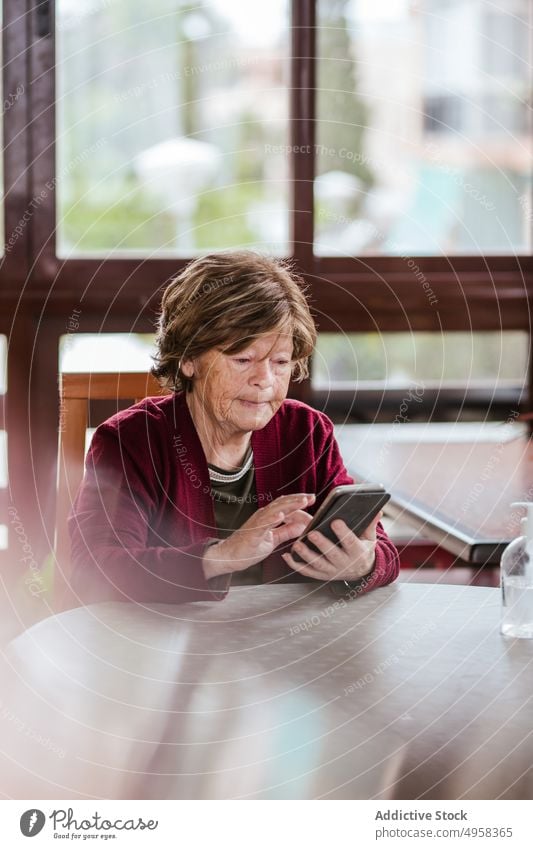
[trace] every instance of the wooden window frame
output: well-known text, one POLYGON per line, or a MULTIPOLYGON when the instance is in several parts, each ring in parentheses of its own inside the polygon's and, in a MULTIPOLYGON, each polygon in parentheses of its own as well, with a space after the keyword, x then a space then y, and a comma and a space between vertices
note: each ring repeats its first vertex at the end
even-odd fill
MULTIPOLYGON (((443 257, 412 257, 417 268, 409 267, 403 258, 391 256, 338 257, 318 256, 313 253, 313 193, 315 134, 316 22, 316 0, 300 0, 292 3, 291 38, 290 146, 299 153, 290 155, 290 255, 310 285, 312 300, 320 317, 320 330, 342 329, 348 331, 375 329, 378 320, 380 330, 472 330, 529 329, 528 299, 533 286, 533 257, 529 255, 512 256, 466 255, 443 257), (439 302, 435 309, 422 296, 416 273, 421 271, 439 302)), ((25 18, 28 43, 27 64, 30 83, 27 102, 29 143, 16 154, 28 159, 27 205, 43 191, 45 196, 28 224, 26 266, 32 299, 50 307, 67 303, 80 296, 89 311, 138 315, 156 305, 160 287, 189 260, 182 258, 57 258, 55 247, 55 192, 46 188, 55 177, 54 65, 53 0, 38 0, 37 6, 50 6, 49 36, 38 37, 36 6, 25 18)), ((25 207, 20 196, 17 213, 10 209, 10 221, 25 207)), ((17 263, 19 281, 24 264, 17 263)), ((14 10, 14 0, 7 0, 6 6, 14 10)), ((7 70, 18 65, 15 57, 7 70)))

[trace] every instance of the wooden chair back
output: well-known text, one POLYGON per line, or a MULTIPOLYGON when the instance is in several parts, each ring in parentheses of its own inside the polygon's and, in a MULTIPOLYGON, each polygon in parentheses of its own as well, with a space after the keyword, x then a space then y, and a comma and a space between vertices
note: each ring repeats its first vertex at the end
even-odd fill
POLYGON ((54 552, 54 605, 58 608, 73 606, 75 601, 68 590, 71 570, 70 559, 70 543, 67 525, 67 519, 84 473, 85 445, 91 401, 100 400, 117 401, 117 410, 124 406, 126 401, 135 402, 149 396, 165 394, 157 380, 147 372, 122 372, 118 373, 64 373, 60 375, 60 415, 58 433, 58 452, 54 552))

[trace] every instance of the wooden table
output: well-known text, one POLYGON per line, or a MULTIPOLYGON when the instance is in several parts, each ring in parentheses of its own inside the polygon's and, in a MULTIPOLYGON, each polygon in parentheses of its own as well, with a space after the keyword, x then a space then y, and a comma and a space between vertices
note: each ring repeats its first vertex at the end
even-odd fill
POLYGON ((472 564, 485 565, 499 564, 503 549, 519 532, 519 522, 525 511, 510 506, 515 501, 533 501, 533 447, 525 426, 513 422, 504 424, 435 424, 347 425, 335 427, 345 464, 356 479, 383 483, 392 495, 386 512, 393 517, 403 519, 446 550, 472 564))
POLYGON ((533 699, 533 642, 508 640, 499 634, 499 591, 487 588, 397 583, 342 604, 321 585, 235 587, 224 602, 155 606, 152 611, 137 605, 107 603, 70 611, 40 622, 11 643, 8 649, 0 715, 1 787, 6 797, 19 799, 134 798, 151 799, 493 799, 530 799, 533 793, 533 756, 531 718, 533 699))

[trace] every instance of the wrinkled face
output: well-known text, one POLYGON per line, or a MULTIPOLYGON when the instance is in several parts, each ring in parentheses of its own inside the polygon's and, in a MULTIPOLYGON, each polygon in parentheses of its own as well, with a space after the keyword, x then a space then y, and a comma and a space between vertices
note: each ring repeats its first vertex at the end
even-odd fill
POLYGON ((206 425, 224 430, 228 433, 249 432, 263 428, 276 412, 286 397, 291 376, 293 347, 292 336, 288 333, 275 330, 255 338, 244 350, 234 354, 227 354, 218 349, 213 349, 193 360, 183 361, 182 372, 193 379, 192 401, 196 409, 200 407, 207 420, 206 425))

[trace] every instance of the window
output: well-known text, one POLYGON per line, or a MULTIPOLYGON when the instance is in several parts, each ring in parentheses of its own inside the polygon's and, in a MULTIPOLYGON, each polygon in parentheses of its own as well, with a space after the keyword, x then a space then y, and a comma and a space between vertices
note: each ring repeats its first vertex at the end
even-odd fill
POLYGON ((530 106, 530 67, 527 44, 529 0, 501 4, 497 15, 491 12, 493 4, 463 2, 443 3, 432 0, 414 4, 403 0, 365 0, 331 3, 319 0, 319 33, 316 209, 316 253, 323 256, 505 254, 531 251, 531 231, 522 202, 531 190, 530 106))
POLYGON ((7 388, 7 337, 4 335, 0 335, 0 395, 5 395, 7 388))
POLYGON ((423 127, 424 131, 429 134, 449 133, 450 131, 461 132, 465 129, 464 110, 465 105, 461 99, 457 97, 446 95, 427 96, 424 102, 423 127))
POLYGON ((527 371, 529 342, 527 333, 510 331, 503 333, 486 332, 468 333, 408 333, 320 334, 313 362, 313 381, 318 387, 327 388, 339 383, 348 383, 394 389, 414 386, 479 385, 483 383, 494 388, 509 385, 523 388, 527 371))
MULTIPOLYGON (((60 337, 59 354, 59 373, 80 372, 102 373, 107 372, 148 372, 153 364, 151 356, 154 351, 154 334, 122 333, 80 333, 72 331, 60 337)), ((114 414, 120 406, 127 406, 131 401, 122 403, 118 402, 100 402, 100 418, 96 423, 114 414)), ((96 426, 91 426, 86 429, 85 449, 87 452, 96 426)), ((91 409, 89 413, 89 424, 94 424, 91 409)))
MULTIPOLYGON (((0 430, 0 492, 2 496, 7 494, 8 479, 7 468, 7 434, 5 430, 0 430)), ((0 396, 4 396, 1 400, 4 400, 7 386, 7 337, 4 335, 0 335, 0 396)), ((6 525, 0 522, 0 549, 7 549, 8 530, 6 525)))
POLYGON ((408 415, 403 421, 458 421, 503 420, 517 415, 527 394, 527 370, 530 353, 529 334, 520 331, 415 333, 364 333, 356 334, 324 333, 319 335, 312 368, 313 397, 317 406, 327 410, 335 421, 390 422, 401 404, 407 405, 408 415))
POLYGON ((89 334, 72 332, 62 336, 60 340, 59 357, 59 372, 120 372, 149 371, 153 363, 151 357, 154 350, 154 334, 116 333, 89 334))
POLYGON ((282 0, 260 5, 213 0, 189 6, 176 0, 123 0, 79 6, 69 0, 58 0, 56 21, 57 65, 57 203, 58 253, 64 257, 134 251, 153 255, 191 256, 213 249, 243 246, 265 248, 283 256, 288 250, 287 148, 288 144, 288 5, 282 0))
POLYGON ((525 78, 525 74, 530 71, 530 45, 527 40, 531 37, 530 29, 526 24, 526 9, 522 2, 511 0, 501 4, 501 10, 495 11, 496 4, 492 4, 486 9, 481 11, 481 45, 482 67, 486 74, 500 80, 508 80, 511 84, 520 85, 525 78))

